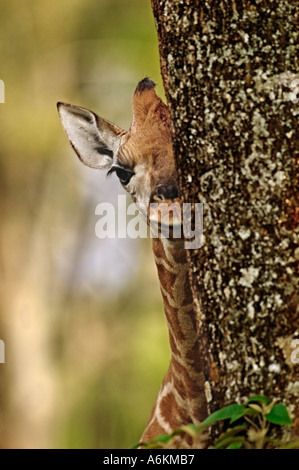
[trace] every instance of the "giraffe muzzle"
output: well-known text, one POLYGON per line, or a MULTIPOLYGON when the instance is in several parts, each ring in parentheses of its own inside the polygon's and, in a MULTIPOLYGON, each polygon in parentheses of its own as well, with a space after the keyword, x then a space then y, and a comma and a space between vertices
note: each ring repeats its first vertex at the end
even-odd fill
POLYGON ((160 236, 171 239, 179 238, 183 238, 183 220, 182 201, 178 198, 173 199, 166 199, 150 203, 148 211, 148 222, 152 230, 160 236))

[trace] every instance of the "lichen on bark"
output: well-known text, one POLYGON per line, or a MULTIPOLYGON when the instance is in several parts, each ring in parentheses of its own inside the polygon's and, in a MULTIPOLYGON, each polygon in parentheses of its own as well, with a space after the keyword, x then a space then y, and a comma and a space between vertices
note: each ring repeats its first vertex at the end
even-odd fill
POLYGON ((298 72, 298 12, 296 0, 247 0, 237 1, 207 0, 166 1, 152 0, 159 41, 162 73, 166 95, 173 123, 173 142, 183 201, 204 202, 204 244, 200 249, 190 251, 192 280, 196 299, 200 302, 202 333, 208 339, 209 349, 206 353, 213 368, 205 371, 211 392, 210 411, 258 393, 283 401, 292 413, 299 435, 299 418, 298 365, 290 360, 292 341, 299 337, 298 302, 298 278, 296 274, 298 267, 298 199, 298 129, 299 76, 298 72))

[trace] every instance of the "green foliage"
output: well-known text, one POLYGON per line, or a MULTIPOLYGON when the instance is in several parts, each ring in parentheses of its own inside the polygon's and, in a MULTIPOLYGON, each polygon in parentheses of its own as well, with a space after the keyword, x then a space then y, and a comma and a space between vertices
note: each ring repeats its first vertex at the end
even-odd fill
POLYGON ((146 449, 175 448, 181 448, 188 447, 186 444, 186 436, 191 436, 192 440, 192 446, 196 448, 196 443, 203 442, 206 440, 206 433, 208 429, 217 424, 222 426, 223 431, 221 434, 210 447, 212 449, 250 449, 281 448, 288 449, 295 448, 299 448, 299 442, 295 442, 285 443, 271 437, 276 431, 278 426, 292 426, 293 424, 285 405, 281 403, 275 404, 274 400, 270 402, 266 397, 256 395, 247 400, 243 405, 237 404, 232 404, 224 407, 211 414, 207 419, 197 426, 193 424, 182 426, 170 434, 163 434, 148 442, 139 443, 135 447, 141 447, 146 449), (221 423, 228 421, 228 427, 226 423, 221 423))
POLYGON ((288 412, 286 408, 283 404, 276 404, 270 411, 266 416, 266 419, 271 423, 273 423, 279 425, 292 425, 292 422, 289 416, 288 412))

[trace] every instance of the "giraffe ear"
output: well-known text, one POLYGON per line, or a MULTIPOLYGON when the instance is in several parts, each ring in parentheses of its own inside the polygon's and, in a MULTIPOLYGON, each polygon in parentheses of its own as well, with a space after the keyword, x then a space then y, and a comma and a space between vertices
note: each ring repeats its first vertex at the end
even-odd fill
POLYGON ((114 156, 117 152, 120 145, 121 137, 125 132, 121 129, 109 122, 101 118, 91 111, 81 107, 59 102, 57 106, 61 121, 72 146, 80 159, 84 164, 92 168, 101 169, 109 169, 112 165, 114 156))

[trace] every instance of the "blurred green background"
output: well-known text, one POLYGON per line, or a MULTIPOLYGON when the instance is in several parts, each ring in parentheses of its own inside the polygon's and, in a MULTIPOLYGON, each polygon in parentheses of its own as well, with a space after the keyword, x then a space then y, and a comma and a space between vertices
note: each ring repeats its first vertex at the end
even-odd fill
POLYGON ((0 236, 0 337, 5 343, 6 364, 0 364, 0 447, 5 448, 127 448, 138 440, 147 422, 169 360, 167 333, 150 240, 110 239, 99 240, 95 234, 95 207, 101 200, 116 203, 117 195, 123 192, 115 176, 106 179, 106 174, 84 167, 73 152, 62 129, 56 110, 56 102, 61 100, 89 108, 127 130, 131 122, 131 99, 138 81, 148 75, 158 83, 157 92, 163 96, 159 65, 157 38, 149 0, 0 0, 0 78, 5 82, 5 103, 0 104, 0 205, 1 209, 0 236))

